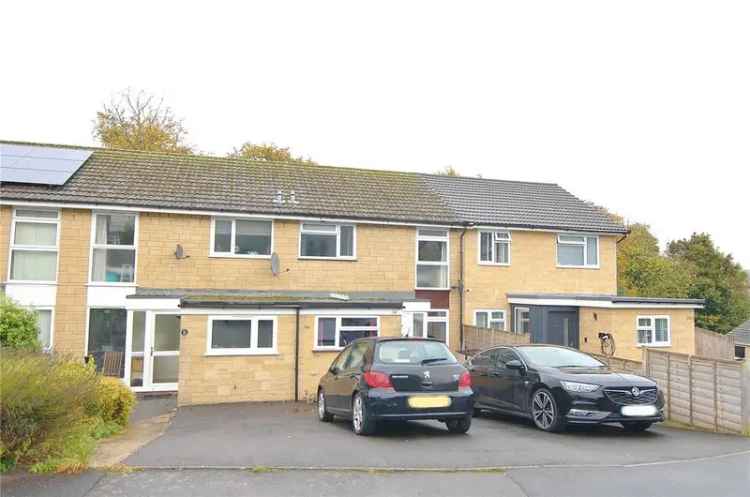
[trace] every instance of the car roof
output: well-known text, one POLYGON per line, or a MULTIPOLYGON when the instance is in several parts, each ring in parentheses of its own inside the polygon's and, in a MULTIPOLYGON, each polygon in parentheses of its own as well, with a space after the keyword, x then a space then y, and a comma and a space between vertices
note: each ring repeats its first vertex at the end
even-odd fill
POLYGON ((355 343, 365 341, 370 341, 376 343, 381 343, 393 341, 418 341, 433 342, 444 343, 443 341, 436 339, 432 338, 416 337, 365 337, 357 339, 350 343, 355 343))

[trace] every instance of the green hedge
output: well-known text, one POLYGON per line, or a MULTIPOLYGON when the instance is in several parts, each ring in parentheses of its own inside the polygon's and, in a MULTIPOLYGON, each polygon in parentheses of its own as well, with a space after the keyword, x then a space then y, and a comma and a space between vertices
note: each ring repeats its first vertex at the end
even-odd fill
POLYGON ((4 294, 0 293, 0 346, 4 347, 21 348, 34 350, 39 349, 40 345, 38 341, 37 316, 33 311, 20 306, 4 294))
POLYGON ((126 425, 135 401, 133 393, 118 379, 105 378, 95 372, 93 364, 84 364, 78 359, 26 350, 2 348, 0 365, 0 469, 6 470, 18 464, 28 465, 32 471, 76 471, 84 468, 95 447, 97 439, 118 432, 126 425))

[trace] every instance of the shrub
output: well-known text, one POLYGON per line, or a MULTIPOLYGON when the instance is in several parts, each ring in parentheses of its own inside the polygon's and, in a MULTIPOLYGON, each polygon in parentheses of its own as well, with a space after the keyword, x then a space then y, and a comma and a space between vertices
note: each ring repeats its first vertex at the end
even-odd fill
POLYGON ((30 465, 32 471, 77 471, 84 468, 96 444, 96 439, 118 432, 126 425, 135 400, 133 394, 118 379, 101 377, 95 370, 93 363, 86 365, 76 358, 6 348, 2 350, 0 365, 0 469, 9 469, 17 463, 30 465))
POLYGON ((33 349, 38 349, 40 345, 37 338, 38 332, 37 315, 32 311, 24 308, 20 306, 4 294, 0 294, 0 346, 5 347, 33 349))

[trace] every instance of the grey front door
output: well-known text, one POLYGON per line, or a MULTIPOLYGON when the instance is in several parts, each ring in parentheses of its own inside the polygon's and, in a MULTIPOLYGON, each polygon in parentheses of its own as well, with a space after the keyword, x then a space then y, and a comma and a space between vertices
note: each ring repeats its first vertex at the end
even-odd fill
POLYGON ((547 318, 547 332, 546 334, 548 343, 575 348, 579 348, 579 334, 578 311, 561 311, 549 310, 547 318))

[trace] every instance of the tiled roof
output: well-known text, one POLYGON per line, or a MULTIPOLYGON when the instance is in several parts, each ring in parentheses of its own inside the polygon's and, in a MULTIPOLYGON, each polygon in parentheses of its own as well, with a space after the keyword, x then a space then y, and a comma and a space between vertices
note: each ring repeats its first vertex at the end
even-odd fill
POLYGON ((84 147, 72 147, 93 150, 92 156, 63 186, 55 186, 3 183, 0 196, 4 199, 179 209, 408 222, 432 224, 459 224, 471 222, 499 226, 562 229, 623 233, 627 228, 615 222, 600 209, 577 198, 557 185, 429 175, 416 173, 322 166, 305 163, 268 162, 226 158, 84 147), (298 203, 273 204, 274 194, 281 189, 287 196, 294 189, 298 203))
POLYGON ((730 334, 734 335, 736 343, 750 346, 750 319, 740 325, 730 332, 730 334))

